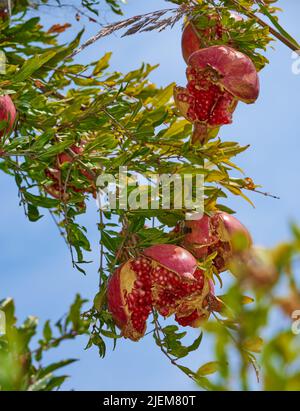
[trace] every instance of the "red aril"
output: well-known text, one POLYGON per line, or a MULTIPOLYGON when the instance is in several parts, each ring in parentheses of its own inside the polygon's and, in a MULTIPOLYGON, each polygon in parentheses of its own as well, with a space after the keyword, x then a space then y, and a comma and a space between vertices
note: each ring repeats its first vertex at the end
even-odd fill
POLYGON ((186 88, 180 87, 174 87, 174 97, 176 105, 181 115, 194 124, 194 129, 193 142, 199 141, 202 142, 206 140, 212 130, 224 125, 232 123, 232 115, 239 100, 249 104, 255 102, 259 94, 259 80, 256 69, 250 58, 242 53, 227 46, 213 46, 194 52, 190 57, 188 62, 187 75, 188 83, 186 88))
POLYGON ((108 307, 116 323, 124 336, 135 341, 141 338, 146 330, 146 321, 153 307, 163 316, 168 317, 175 314, 175 319, 180 325, 197 327, 209 316, 211 311, 219 309, 219 302, 215 296, 212 281, 207 278, 203 272, 197 268, 197 262, 191 253, 179 246, 168 244, 158 244, 145 249, 141 257, 130 260, 115 271, 108 283, 108 307))
POLYGON ((108 308, 111 313, 116 324, 122 331, 123 336, 137 342, 145 333, 146 329, 146 321, 152 309, 151 286, 151 265, 148 259, 142 257, 135 260, 130 260, 122 265, 114 272, 109 281, 107 292, 108 308))

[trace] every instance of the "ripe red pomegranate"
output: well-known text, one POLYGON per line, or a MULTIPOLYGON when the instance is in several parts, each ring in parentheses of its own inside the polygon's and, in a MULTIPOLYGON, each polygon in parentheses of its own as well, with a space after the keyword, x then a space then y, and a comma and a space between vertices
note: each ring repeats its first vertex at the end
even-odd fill
POLYGON ((16 109, 14 104, 9 95, 3 95, 5 96, 0 96, 0 121, 3 122, 3 121, 7 123, 7 125, 5 129, 2 128, 0 131, 0 136, 1 138, 4 134, 8 134, 12 131, 16 118, 16 109))
POLYGON ((256 69, 250 58, 242 53, 227 46, 213 46, 195 52, 190 56, 188 64, 187 73, 188 83, 186 88, 180 87, 174 87, 174 94, 175 102, 179 111, 188 121, 192 122, 195 126, 193 138, 193 142, 199 141, 202 142, 208 137, 211 130, 232 122, 232 115, 239 100, 249 104, 255 102, 259 94, 259 80, 256 69))
MULTIPOLYGON (((217 41, 222 39, 225 29, 222 25, 219 15, 212 12, 211 16, 206 16, 208 25, 204 28, 200 29, 197 28, 197 21, 188 22, 185 26, 182 35, 182 41, 181 41, 183 57, 186 63, 188 63, 188 59, 194 52, 211 45, 212 42, 217 41), (211 25, 211 22, 216 23, 211 25)), ((244 19, 237 14, 232 12, 230 15, 235 21, 241 21, 244 19)))
MULTIPOLYGON (((66 163, 70 163, 74 161, 75 160, 70 153, 65 152, 58 154, 58 165, 61 166, 66 163)), ((84 150, 84 143, 81 143, 80 146, 73 145, 69 148, 74 154, 75 155, 79 155, 83 154, 84 150)), ((80 172, 80 173, 93 183, 95 179, 95 178, 93 174, 87 170, 82 168, 81 167, 80 172)))
POLYGON ((218 272, 227 270, 230 262, 235 254, 251 247, 252 240, 249 232, 241 222, 231 215, 224 212, 217 212, 211 216, 205 215, 200 219, 185 221, 183 231, 185 235, 182 244, 186 248, 198 259, 203 260, 216 251, 218 255, 214 258, 213 263, 218 272))
POLYGON ((213 283, 205 277, 204 272, 197 268, 197 262, 191 253, 181 247, 169 244, 155 245, 144 250, 144 255, 150 259, 152 268, 152 291, 153 305, 161 315, 167 317, 175 313, 175 319, 180 325, 187 326, 198 327, 209 315, 211 311, 216 310, 218 304, 214 295, 214 290, 213 283))
POLYGON ((153 307, 162 315, 166 317, 175 314, 175 318, 179 325, 197 327, 209 316, 210 312, 219 308, 219 302, 214 296, 213 283, 207 279, 202 271, 197 269, 197 261, 188 251, 178 246, 167 244, 160 244, 147 248, 139 258, 130 260, 117 269, 109 281, 107 294, 108 302, 108 307, 116 323, 124 336, 136 341, 142 337, 146 330, 146 321, 153 307))
POLYGON ((146 321, 152 309, 151 284, 151 276, 150 278, 151 267, 149 261, 142 257, 135 260, 130 260, 119 267, 112 275, 108 283, 107 294, 108 308, 111 313, 116 324, 122 331, 123 336, 137 342, 145 333, 146 329, 146 321))

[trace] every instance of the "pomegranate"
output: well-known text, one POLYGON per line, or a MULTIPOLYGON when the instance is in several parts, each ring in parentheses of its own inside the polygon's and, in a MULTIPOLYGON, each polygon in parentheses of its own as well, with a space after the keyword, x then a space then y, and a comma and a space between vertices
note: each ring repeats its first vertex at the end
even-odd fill
POLYGON ((228 269, 229 264, 235 254, 239 253, 246 249, 250 248, 252 241, 250 234, 243 224, 239 222, 236 218, 231 215, 224 212, 217 212, 211 216, 205 215, 200 219, 185 221, 183 229, 184 235, 182 246, 186 248, 197 258, 201 260, 205 259, 211 254, 218 252, 213 261, 214 266, 218 272, 222 272, 228 269))
MULTIPOLYGON (((74 161, 72 155, 67 152, 62 152, 57 157, 57 164, 53 167, 48 168, 44 171, 46 176, 54 182, 44 187, 47 192, 53 197, 57 199, 61 199, 66 202, 69 198, 69 195, 63 191, 65 190, 64 183, 62 177, 62 172, 61 167, 65 164, 70 163, 74 161)), ((91 192, 95 198, 96 194, 96 187, 94 181, 94 177, 92 173, 87 170, 80 168, 80 173, 88 179, 92 184, 90 188, 84 189, 78 188, 72 184, 70 178, 70 184, 69 182, 67 188, 77 193, 91 192)), ((84 149, 82 145, 79 146, 73 145, 70 148, 75 155, 78 155, 82 154, 84 149)))
MULTIPOLYGON (((207 19, 207 27, 203 28, 197 28, 197 21, 192 21, 187 23, 184 28, 182 35, 182 41, 181 41, 183 57, 186 63, 188 63, 188 59, 194 52, 211 45, 213 42, 222 40, 225 29, 222 25, 221 20, 219 15, 212 12, 212 14, 204 17, 207 19)), ((244 19, 236 13, 231 12, 230 15, 235 21, 241 21, 244 19)))
POLYGON ((130 260, 117 269, 109 280, 107 293, 108 307, 117 325, 121 329, 124 336, 134 341, 139 340, 145 333, 147 319, 153 307, 165 318, 175 313, 175 318, 179 325, 197 327, 209 316, 210 312, 219 308, 219 302, 215 296, 212 282, 206 278, 203 272, 197 269, 197 263, 194 257, 186 250, 178 246, 167 244, 161 244, 152 246, 143 251, 143 255, 135 259, 130 260))
POLYGON ((119 267, 112 275, 108 283, 107 294, 108 308, 116 324, 122 331, 123 336, 137 342, 145 333, 146 329, 146 321, 152 309, 151 284, 151 265, 148 259, 142 257, 135 260, 130 260, 119 267))
POLYGON ((3 95, 5 96, 0 96, 0 121, 2 122, 6 122, 7 124, 6 128, 0 130, 0 139, 4 134, 8 134, 12 131, 16 118, 16 109, 14 104, 9 95, 3 95))
POLYGON ((178 246, 169 244, 162 244, 152 246, 144 250, 144 254, 151 262, 152 271, 151 275, 152 281, 152 294, 153 304, 159 313, 165 317, 175 314, 175 319, 181 326, 188 326, 197 327, 209 316, 210 312, 217 309, 218 304, 214 294, 214 290, 213 283, 205 277, 204 272, 197 268, 197 262, 190 252, 178 246))
POLYGON ((279 273, 273 261, 271 253, 266 249, 258 247, 252 247, 250 250, 246 250, 231 261, 230 266, 231 271, 241 282, 244 286, 256 289, 264 289, 273 286, 277 281, 279 277, 279 273))
POLYGON ((239 100, 249 104, 255 102, 259 94, 259 80, 256 69, 250 58, 242 53, 227 46, 213 46, 195 52, 190 56, 188 64, 187 73, 188 84, 186 88, 180 87, 174 87, 174 97, 177 108, 184 117, 195 125, 194 129, 193 142, 199 141, 202 142, 210 135, 210 131, 223 125, 232 123, 232 115, 239 100))

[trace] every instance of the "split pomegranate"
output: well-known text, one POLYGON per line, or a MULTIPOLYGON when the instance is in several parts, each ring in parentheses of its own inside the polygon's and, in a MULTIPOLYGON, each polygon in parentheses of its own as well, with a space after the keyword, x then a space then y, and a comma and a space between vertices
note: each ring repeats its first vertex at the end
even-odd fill
POLYGON ((146 330, 146 321, 153 307, 165 318, 175 313, 175 318, 178 323, 184 326, 198 327, 209 315, 211 311, 219 309, 219 302, 215 296, 212 282, 206 278, 203 272, 197 269, 197 262, 190 252, 176 245, 160 244, 147 248, 139 258, 130 260, 124 264, 114 273, 109 281, 107 294, 108 302, 108 307, 116 323, 124 336, 136 341, 142 337, 146 330))
MULTIPOLYGON (((207 20, 207 27, 199 28, 197 26, 197 21, 188 22, 185 26, 182 35, 182 41, 181 41, 183 57, 186 63, 188 63, 188 59, 194 52, 211 45, 213 42, 222 40, 225 29, 222 25, 221 20, 218 14, 212 12, 212 14, 208 16, 205 16, 207 20)), ((235 21, 243 21, 242 17, 237 14, 232 12, 230 15, 235 21)))
POLYGON ((122 331, 123 336, 137 342, 145 333, 146 329, 146 321, 152 309, 151 284, 151 264, 148 259, 141 257, 135 260, 130 260, 118 268, 111 277, 108 283, 107 294, 108 308, 111 313, 116 324, 122 331))
POLYGON ((8 134, 12 131, 16 118, 16 109, 14 104, 9 95, 3 95, 5 96, 0 96, 0 122, 6 122, 7 124, 5 128, 0 130, 0 139, 4 134, 8 134))
POLYGON ((214 266, 218 272, 227 270, 230 262, 235 254, 250 248, 252 241, 250 234, 244 225, 231 215, 224 212, 217 212, 211 216, 205 215, 200 219, 196 220, 191 220, 185 221, 183 229, 184 237, 182 246, 186 248, 197 258, 201 260, 205 260, 210 255, 217 252, 217 254, 213 261, 214 266))
POLYGON ((187 75, 188 83, 186 88, 180 87, 174 87, 174 97, 176 105, 181 114, 189 121, 194 123, 194 129, 193 142, 206 140, 212 130, 232 122, 232 115, 239 101, 242 101, 249 104, 255 102, 259 94, 259 80, 256 69, 250 58, 242 53, 227 46, 213 46, 194 52, 190 57, 188 62, 187 75))

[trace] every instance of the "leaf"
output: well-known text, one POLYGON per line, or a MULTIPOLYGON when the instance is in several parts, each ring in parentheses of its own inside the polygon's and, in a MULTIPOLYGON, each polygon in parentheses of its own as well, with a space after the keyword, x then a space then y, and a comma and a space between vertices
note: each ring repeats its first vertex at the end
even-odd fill
POLYGON ((55 208, 59 203, 59 201, 54 199, 49 198, 40 196, 37 196, 32 194, 27 191, 23 191, 23 194, 26 200, 32 204, 39 207, 50 208, 55 208))
POLYGON ((242 304, 246 305, 249 304, 253 303, 255 301, 254 298, 247 296, 242 296, 242 304))
POLYGON ((300 50, 300 46, 294 38, 279 24, 277 19, 271 15, 266 7, 265 7, 260 1, 259 6, 262 11, 271 21, 281 34, 292 42, 298 50, 300 50))
POLYGON ((54 376, 50 373, 39 379, 32 384, 28 387, 28 391, 41 391, 45 390, 46 387, 53 377, 54 376))
POLYGON ((216 372, 219 370, 220 366, 219 362, 215 361, 211 361, 213 362, 209 362, 203 365, 198 369, 197 374, 199 376, 203 376, 215 373, 216 372))
POLYGON ((48 374, 52 374, 55 371, 71 364, 78 361, 77 359, 68 359, 66 360, 62 360, 58 362, 51 364, 43 369, 39 372, 39 376, 40 378, 43 377, 48 374))
POLYGON ((262 349, 263 343, 263 339, 259 337, 254 337, 250 339, 249 339, 245 342, 244 343, 243 348, 247 350, 248 351, 256 353, 260 353, 262 349))
POLYGON ((51 50, 39 55, 37 55, 31 58, 24 63, 20 70, 14 78, 14 82, 20 82, 25 80, 29 77, 36 71, 49 61, 52 58, 56 55, 57 51, 58 50, 51 50))
POLYGON ((43 331, 43 336, 45 340, 47 343, 51 340, 52 336, 52 331, 50 326, 50 322, 51 321, 47 320, 44 326, 43 331))
POLYGON ((43 216, 39 214, 39 211, 37 207, 32 204, 29 203, 28 206, 28 217, 31 222, 35 222, 39 220, 39 219, 43 217, 43 216))
POLYGON ((112 53, 110 52, 108 52, 98 61, 93 71, 93 75, 95 76, 102 72, 104 70, 109 67, 109 63, 112 53))

